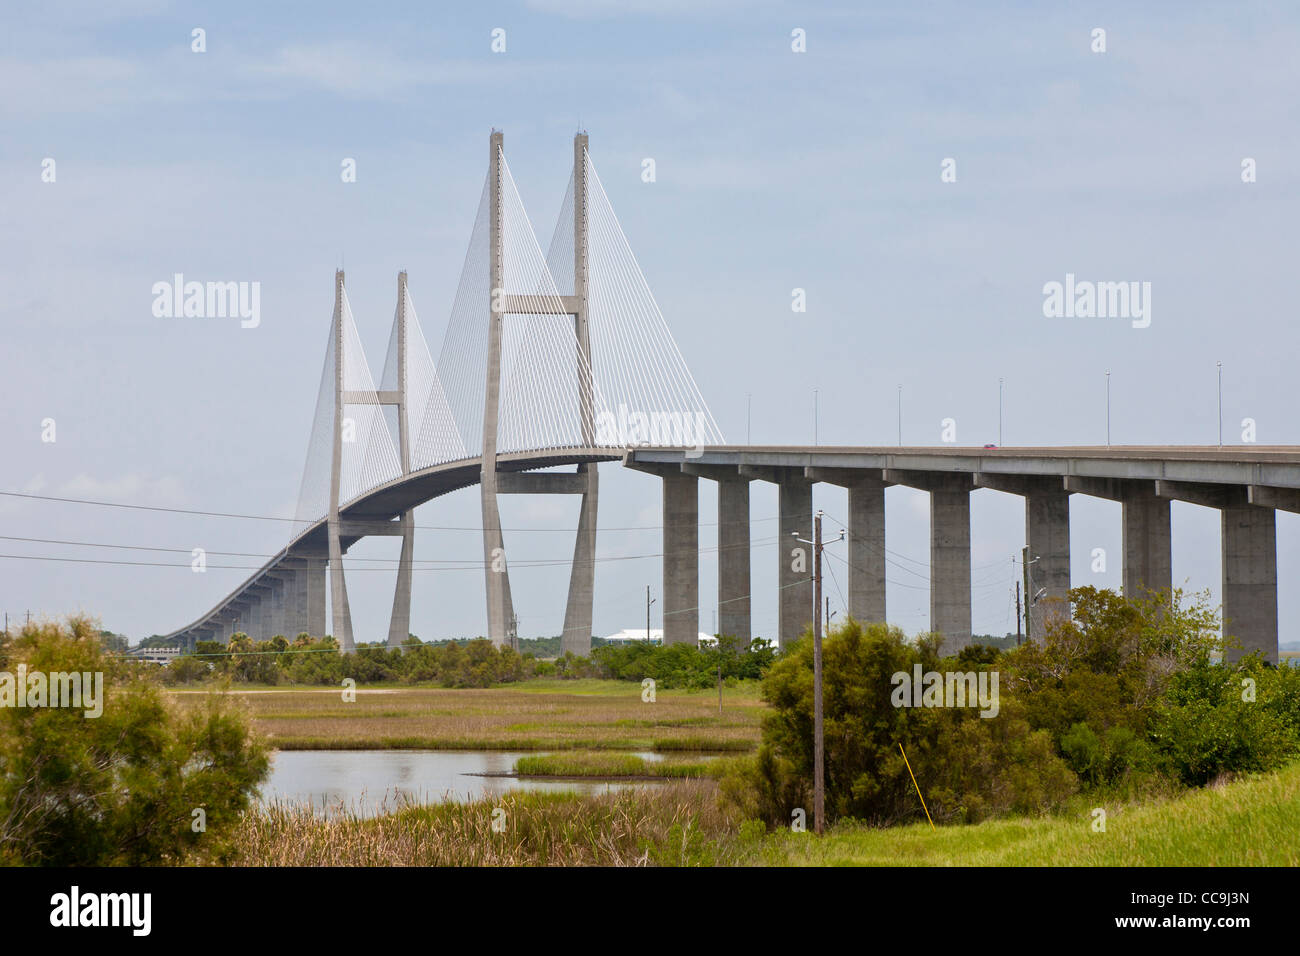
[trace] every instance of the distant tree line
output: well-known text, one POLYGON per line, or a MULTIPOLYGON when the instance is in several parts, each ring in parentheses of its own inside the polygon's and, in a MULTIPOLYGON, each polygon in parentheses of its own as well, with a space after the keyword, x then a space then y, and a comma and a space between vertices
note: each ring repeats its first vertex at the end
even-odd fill
POLYGON ((360 683, 396 682, 454 687, 486 687, 538 678, 598 678, 637 681, 652 677, 663 688, 706 688, 722 681, 759 680, 775 658, 775 652, 763 640, 748 644, 725 635, 704 648, 685 644, 664 646, 640 642, 599 642, 588 657, 567 652, 550 661, 539 658, 531 649, 520 651, 482 639, 426 643, 411 637, 400 649, 381 644, 359 644, 354 654, 342 654, 333 637, 314 638, 304 632, 291 641, 282 636, 258 642, 239 632, 227 642, 199 641, 194 652, 177 658, 160 671, 160 679, 169 685, 223 679, 241 683, 335 685, 348 677, 360 683))

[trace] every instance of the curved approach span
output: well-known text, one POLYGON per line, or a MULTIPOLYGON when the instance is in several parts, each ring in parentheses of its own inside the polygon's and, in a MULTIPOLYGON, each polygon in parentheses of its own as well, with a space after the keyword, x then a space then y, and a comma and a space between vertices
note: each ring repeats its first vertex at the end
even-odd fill
MULTIPOLYGON (((260 638, 281 634, 291 637, 302 632, 318 635, 326 633, 325 609, 329 522, 323 518, 311 525, 200 618, 166 636, 184 638, 190 647, 197 640, 227 640, 238 631, 260 638), (311 581, 312 571, 319 579, 311 581)), ((441 496, 480 483, 483 459, 478 456, 432 466, 380 485, 341 508, 340 546, 344 553, 360 538, 370 535, 402 535, 401 517, 417 506, 441 496)), ((559 491, 567 484, 576 484, 577 473, 527 474, 537 469, 620 460, 623 453, 604 448, 574 448, 498 456, 499 482, 504 478, 508 489, 540 493, 559 491)))

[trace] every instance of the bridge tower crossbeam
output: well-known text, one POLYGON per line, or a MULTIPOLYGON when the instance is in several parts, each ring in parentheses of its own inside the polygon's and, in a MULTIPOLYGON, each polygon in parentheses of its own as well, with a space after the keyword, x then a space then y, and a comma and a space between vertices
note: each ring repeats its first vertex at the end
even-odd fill
POLYGON ((342 558, 347 549, 343 541, 360 533, 400 534, 402 542, 387 644, 392 647, 400 646, 409 636, 411 589, 414 535, 413 509, 403 511, 390 531, 386 523, 373 527, 343 520, 340 515, 343 457, 344 413, 348 405, 394 406, 397 410, 401 475, 408 475, 411 469, 407 393, 407 274, 403 270, 398 277, 397 337, 398 349, 397 390, 356 391, 347 389, 345 380, 344 271, 337 269, 335 280, 334 339, 334 423, 329 508, 327 522, 328 559, 334 635, 344 653, 353 653, 355 645, 342 558))

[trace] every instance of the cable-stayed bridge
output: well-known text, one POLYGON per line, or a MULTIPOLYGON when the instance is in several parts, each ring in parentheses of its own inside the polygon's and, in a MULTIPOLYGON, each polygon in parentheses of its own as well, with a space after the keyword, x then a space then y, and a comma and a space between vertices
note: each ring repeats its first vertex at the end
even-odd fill
POLYGON ((481 488, 488 637, 501 644, 512 634, 514 615, 498 502, 502 494, 576 494, 582 498, 564 626, 564 649, 589 652, 592 629, 599 462, 620 459, 626 446, 649 443, 691 447, 722 444, 721 434, 688 369, 642 274, 589 156, 587 134, 575 136, 573 167, 557 224, 544 254, 506 163, 502 133, 490 136, 488 171, 441 350, 435 362, 418 319, 405 272, 399 275, 395 315, 382 374, 376 383, 361 345, 341 270, 335 276, 335 301, 292 539, 285 548, 199 619, 169 637, 223 639, 240 630, 254 637, 325 633, 327 593, 334 635, 346 651, 355 647, 342 556, 354 542, 368 535, 398 535, 403 541, 388 640, 395 647, 408 637, 414 536, 412 510, 422 502, 477 483, 481 488), (561 465, 577 466, 569 473, 536 470, 561 465))
POLYGON ((1024 498, 1026 624, 1037 632, 1049 613, 1061 613, 1070 582, 1070 497, 1078 493, 1121 503, 1124 593, 1165 592, 1173 586, 1171 502, 1180 500, 1220 512, 1224 631, 1276 664, 1278 656, 1276 511, 1300 512, 1300 449, 1293 447, 931 448, 728 447, 724 441, 644 279, 591 162, 585 133, 575 137, 573 169, 557 226, 543 254, 506 163, 502 133, 492 133, 487 176, 442 346, 434 361, 403 272, 398 279, 397 304, 384 367, 376 384, 362 349, 341 271, 335 276, 335 301, 293 536, 281 551, 208 612, 168 637, 223 640, 240 630, 255 638, 326 633, 327 600, 332 611, 331 631, 346 651, 355 647, 342 555, 368 534, 403 538, 387 643, 396 647, 409 636, 415 506, 463 487, 480 485, 488 636, 499 645, 511 639, 515 617, 497 498, 508 493, 581 495, 563 634, 563 649, 587 654, 592 632, 599 462, 616 460, 662 479, 664 642, 695 642, 699 623, 698 479, 717 482, 719 519, 717 605, 719 632, 749 638, 751 634, 749 484, 757 479, 779 487, 778 639, 783 646, 798 637, 814 616, 809 559, 798 542, 812 533, 812 485, 821 482, 847 488, 848 614, 861 620, 886 621, 885 488, 897 485, 926 491, 930 498, 930 626, 952 651, 971 641, 971 494, 983 489, 1024 498))

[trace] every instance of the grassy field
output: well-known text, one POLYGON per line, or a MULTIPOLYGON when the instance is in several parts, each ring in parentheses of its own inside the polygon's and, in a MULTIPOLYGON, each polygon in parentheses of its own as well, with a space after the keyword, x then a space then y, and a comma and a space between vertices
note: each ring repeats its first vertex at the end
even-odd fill
POLYGON ((1280 772, 1188 793, 1176 798, 1132 805, 1106 807, 1106 832, 1094 832, 1092 811, 1050 818, 1018 818, 989 821, 974 826, 931 829, 928 823, 888 830, 849 826, 836 828, 819 842, 793 834, 769 835, 751 859, 771 865, 1050 866, 1300 866, 1300 764, 1293 764, 1280 772))
POLYGON ((685 781, 658 788, 591 797, 557 794, 511 794, 496 801, 411 808, 384 817, 324 822, 303 811, 283 810, 245 816, 236 863, 247 865, 649 865, 1098 866, 1300 866, 1300 763, 1278 772, 1160 801, 1107 807, 1106 832, 1094 832, 1090 810, 1049 818, 1018 818, 932 830, 927 823, 885 830, 847 824, 832 827, 822 839, 809 833, 767 832, 756 822, 741 823, 718 805, 715 787, 708 781, 685 781), (500 833, 492 829, 494 810, 504 826, 500 833))
MULTIPOLYGON (((344 703, 340 689, 235 686, 229 693, 246 701, 257 729, 267 735, 275 748, 287 750, 334 749, 440 749, 632 751, 750 751, 758 745, 760 717, 767 707, 759 700, 757 684, 724 689, 723 712, 719 717, 717 691, 678 691, 659 689, 655 703, 642 703, 639 683, 594 680, 536 681, 489 689, 451 689, 389 686, 357 689, 355 702, 344 703)), ((173 690, 181 702, 198 702, 206 690, 173 690)))

